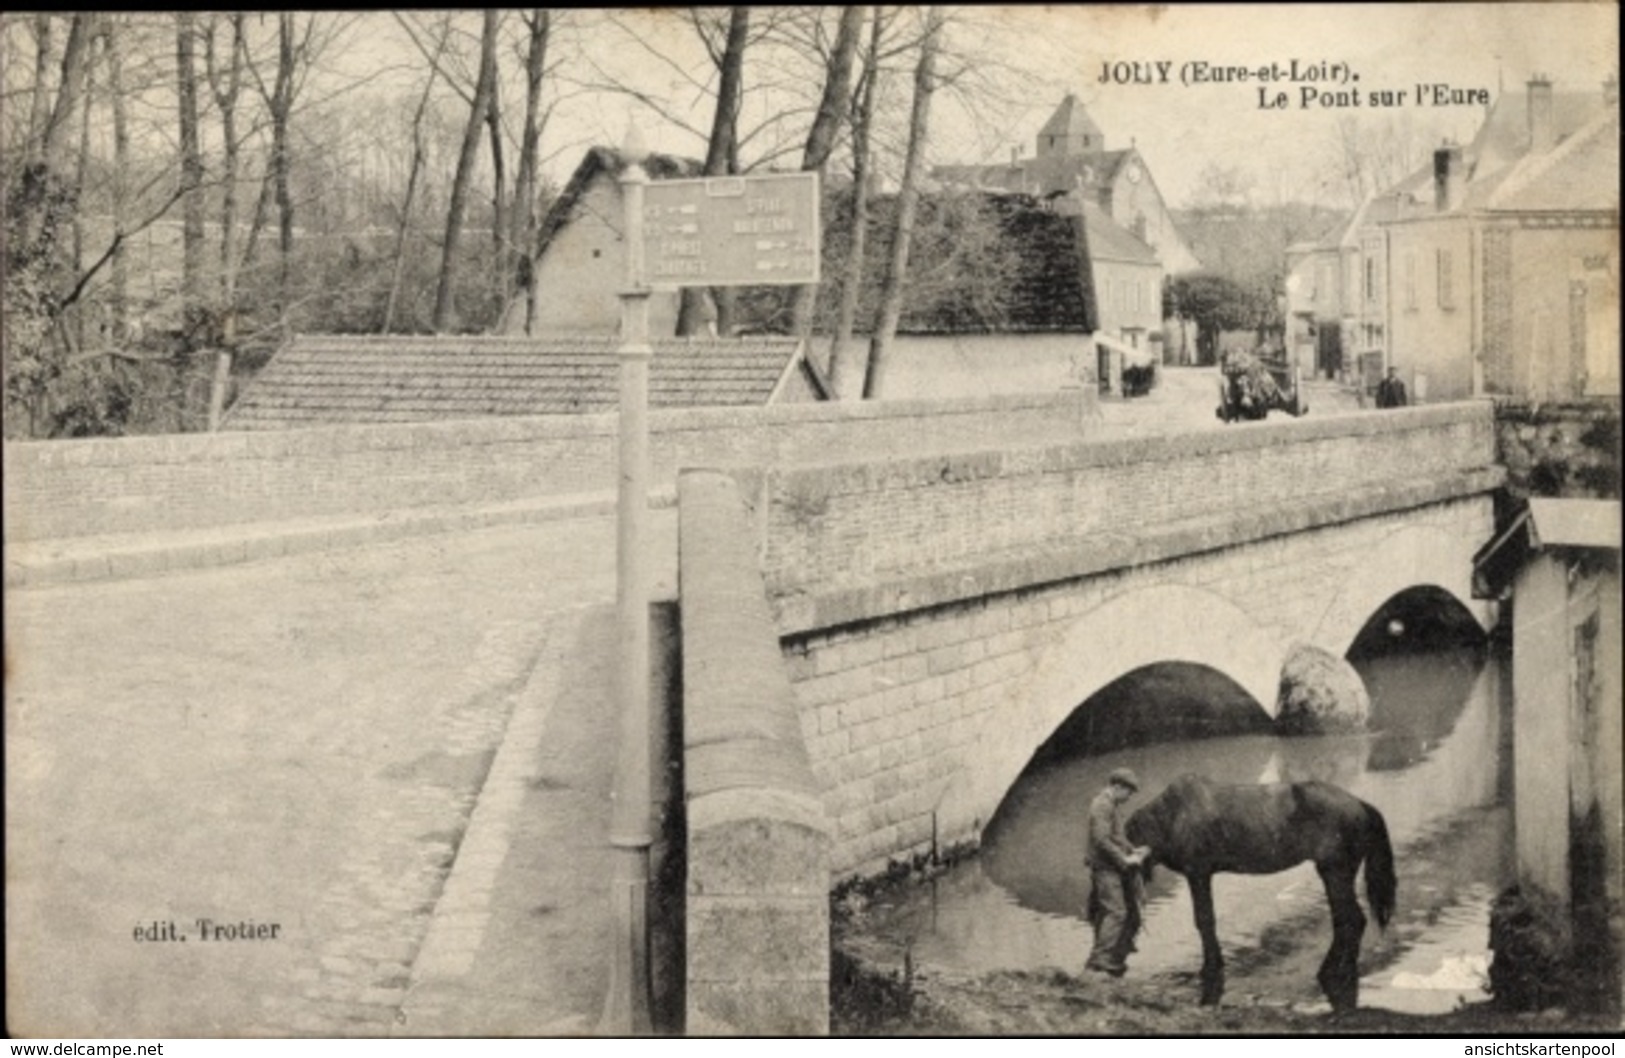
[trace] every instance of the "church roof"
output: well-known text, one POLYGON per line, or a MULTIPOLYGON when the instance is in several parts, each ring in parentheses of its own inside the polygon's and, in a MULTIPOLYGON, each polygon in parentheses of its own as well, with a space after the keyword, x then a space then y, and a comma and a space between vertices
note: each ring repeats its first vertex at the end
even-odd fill
POLYGON ((1074 94, 1069 92, 1039 132, 1039 138, 1054 136, 1066 139, 1088 135, 1097 143, 1103 136, 1103 132, 1090 116, 1074 94))

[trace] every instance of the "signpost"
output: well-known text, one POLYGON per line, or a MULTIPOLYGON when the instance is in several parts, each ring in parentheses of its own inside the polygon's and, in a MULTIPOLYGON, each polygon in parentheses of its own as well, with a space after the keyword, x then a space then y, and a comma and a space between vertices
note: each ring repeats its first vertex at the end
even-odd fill
POLYGON ((620 730, 609 840, 617 855, 611 896, 615 930, 610 979, 600 1030, 607 1035, 645 1035, 651 1032, 647 913, 648 871, 653 840, 649 629, 646 531, 648 495, 648 372, 652 352, 648 332, 648 300, 652 290, 696 286, 796 285, 819 281, 820 202, 817 172, 649 182, 633 132, 624 151, 628 163, 619 180, 623 200, 627 255, 621 317, 617 523, 617 690, 620 730))
POLYGON ((819 281, 820 215, 817 172, 801 172, 653 182, 645 187, 642 232, 647 284, 655 288, 801 284, 819 281))

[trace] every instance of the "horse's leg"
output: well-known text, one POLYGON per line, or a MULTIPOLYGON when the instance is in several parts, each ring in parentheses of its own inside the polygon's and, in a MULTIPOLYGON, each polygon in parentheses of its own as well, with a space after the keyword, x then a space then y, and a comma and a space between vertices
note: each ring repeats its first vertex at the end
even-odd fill
POLYGON ((1213 904, 1211 874, 1192 873, 1187 875, 1194 911, 1195 922, 1202 941, 1203 961, 1201 974, 1202 990, 1201 1005, 1217 1005, 1224 990, 1223 958, 1216 932, 1216 922, 1213 904))
POLYGON ((1366 920, 1355 895, 1355 867, 1340 862, 1316 865, 1325 886, 1333 922, 1333 943, 1316 977, 1334 1010, 1339 1013, 1356 1009, 1358 996, 1358 954, 1366 920))

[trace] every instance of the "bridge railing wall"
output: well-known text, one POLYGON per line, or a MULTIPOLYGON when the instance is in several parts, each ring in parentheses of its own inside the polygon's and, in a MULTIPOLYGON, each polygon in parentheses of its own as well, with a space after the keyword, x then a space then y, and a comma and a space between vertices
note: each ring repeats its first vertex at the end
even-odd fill
POLYGON ((780 468, 754 478, 764 576, 784 634, 985 593, 987 569, 1002 559, 1023 558, 1030 578, 1035 561, 1065 570, 1065 554, 1084 545, 1093 553, 1113 544, 1129 560, 1144 536, 1184 530, 1183 551, 1201 551, 1204 532, 1222 535, 1235 520, 1277 514, 1288 521, 1295 506, 1331 498, 1389 493, 1400 507, 1404 490, 1489 469, 1496 456, 1493 410, 1487 401, 1400 409, 1388 414, 1272 422, 1172 435, 916 457, 834 466, 780 468), (935 585, 931 598, 910 589, 924 577, 935 585))
MULTIPOLYGON (((455 505, 497 505, 542 497, 613 490, 615 478, 616 415, 595 414, 124 438, 7 443, 4 454, 5 537, 10 542, 108 534, 164 532, 455 505)), ((1043 444, 1078 438, 1088 426, 1088 403, 1082 391, 956 399, 667 410, 651 414, 652 481, 669 488, 679 466, 790 465, 861 459, 877 452, 1043 444)))
POLYGON ((750 522, 734 479, 716 471, 684 472, 679 481, 679 545, 683 690, 683 783, 686 800, 686 1031, 691 1034, 810 1035, 828 1032, 830 829, 818 782, 812 771, 791 685, 779 658, 779 644, 755 558, 750 522))

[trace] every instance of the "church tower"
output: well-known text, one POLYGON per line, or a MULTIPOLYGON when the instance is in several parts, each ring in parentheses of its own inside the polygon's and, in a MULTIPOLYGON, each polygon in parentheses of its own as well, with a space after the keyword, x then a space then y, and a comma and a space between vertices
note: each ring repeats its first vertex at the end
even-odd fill
POLYGON ((1105 147, 1104 136, 1100 128, 1087 113, 1074 94, 1069 92, 1054 113, 1038 133, 1036 151, 1039 158, 1072 156, 1103 151, 1105 147))

